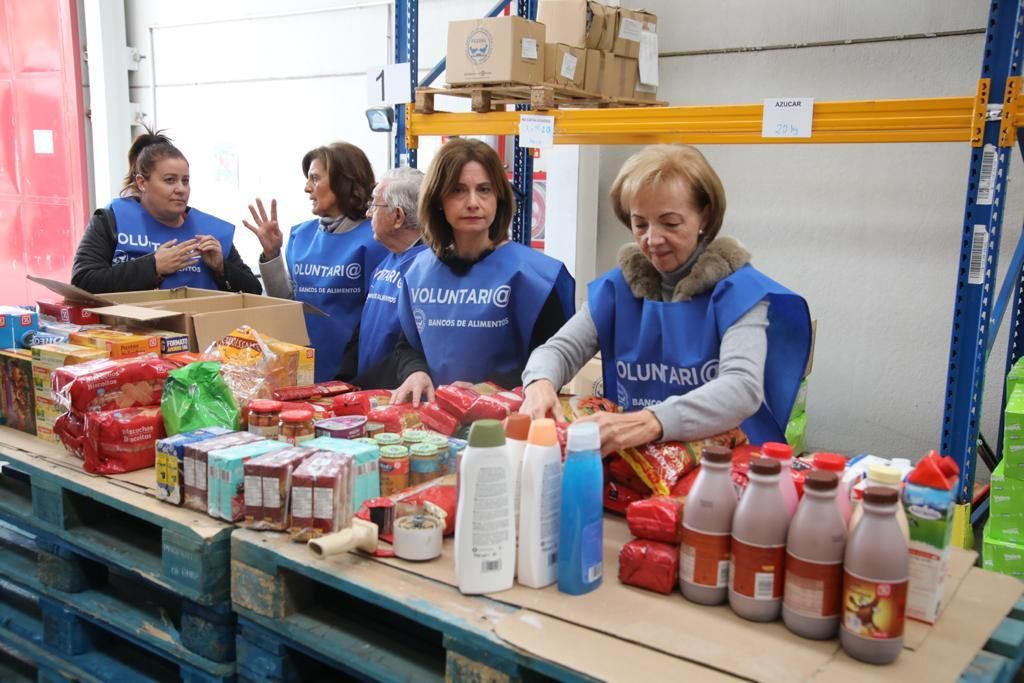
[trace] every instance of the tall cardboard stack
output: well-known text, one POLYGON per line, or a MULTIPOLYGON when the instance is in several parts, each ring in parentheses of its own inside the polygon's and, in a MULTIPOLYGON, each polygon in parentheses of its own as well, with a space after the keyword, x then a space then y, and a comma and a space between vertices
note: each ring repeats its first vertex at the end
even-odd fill
POLYGON ((594 0, 540 0, 537 18, 546 28, 547 54, 545 81, 565 86, 581 87, 588 92, 608 97, 622 98, 655 99, 657 92, 657 16, 647 11, 607 6, 594 0))
POLYGON ((983 562, 984 568, 1024 579, 1024 381, 1024 361, 1018 361, 1007 378, 1008 397, 1004 418, 1003 458, 992 474, 991 478, 989 522, 985 526, 983 548, 983 562))

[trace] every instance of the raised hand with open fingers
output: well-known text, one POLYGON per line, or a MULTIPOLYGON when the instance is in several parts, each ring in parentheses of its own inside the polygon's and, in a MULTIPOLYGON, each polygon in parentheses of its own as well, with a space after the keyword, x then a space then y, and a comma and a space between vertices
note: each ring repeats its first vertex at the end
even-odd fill
POLYGON ((277 213, 276 199, 271 200, 270 212, 269 217, 261 199, 257 197, 255 206, 250 203, 248 207, 255 225, 243 219, 243 225, 253 233, 258 238, 263 249, 264 260, 270 260, 280 256, 283 239, 283 235, 278 222, 277 213))

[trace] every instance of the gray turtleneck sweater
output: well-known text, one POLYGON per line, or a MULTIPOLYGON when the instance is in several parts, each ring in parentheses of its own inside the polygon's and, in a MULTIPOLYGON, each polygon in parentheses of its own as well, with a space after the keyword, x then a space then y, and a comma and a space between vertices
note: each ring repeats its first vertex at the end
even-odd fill
MULTIPOLYGON (((761 301, 728 328, 722 338, 719 353, 719 373, 716 379, 681 396, 675 396, 649 408, 662 425, 663 440, 684 441, 708 437, 735 427, 759 410, 763 400, 763 379, 767 351, 768 301, 761 301)), ((582 307, 548 342, 533 351, 522 376, 523 387, 540 379, 548 379, 558 389, 571 379, 599 350, 597 329, 585 302, 582 307)), ((701 253, 695 253, 679 270, 662 275, 662 299, 670 302, 677 283, 687 275, 701 253)))
MULTIPOLYGON (((278 257, 265 261, 261 255, 259 261, 259 267, 265 291, 268 296, 289 299, 293 298, 294 288, 294 281, 290 278, 283 251, 278 257)), ((356 220, 344 217, 334 219, 320 218, 320 228, 330 233, 344 233, 350 231, 362 223, 364 219, 356 220)))

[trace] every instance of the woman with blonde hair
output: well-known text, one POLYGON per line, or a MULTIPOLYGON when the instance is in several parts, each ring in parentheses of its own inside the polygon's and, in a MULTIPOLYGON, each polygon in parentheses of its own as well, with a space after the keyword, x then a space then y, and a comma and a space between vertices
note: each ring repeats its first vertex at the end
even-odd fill
POLYGON ((805 300, 750 266, 750 253, 735 239, 719 236, 726 207, 725 193, 718 176, 698 149, 683 145, 656 145, 641 150, 624 163, 609 193, 616 216, 631 232, 634 241, 620 249, 618 267, 589 284, 587 304, 546 344, 534 351, 522 376, 526 399, 520 411, 537 418, 550 414, 562 415, 556 393, 597 351, 601 352, 605 396, 618 403, 625 412, 591 415, 599 425, 604 453, 659 440, 685 441, 705 438, 741 425, 752 443, 782 440, 810 350, 810 320, 805 300))
POLYGON ((433 400, 434 386, 460 380, 472 382, 492 381, 507 388, 515 386, 532 350, 546 341, 571 315, 574 308, 574 281, 561 262, 508 239, 508 230, 515 208, 512 189, 497 153, 485 143, 476 139, 458 138, 446 142, 433 162, 421 187, 418 215, 428 249, 418 255, 405 274, 399 298, 399 312, 403 334, 398 347, 399 379, 404 381, 394 395, 393 402, 433 400))

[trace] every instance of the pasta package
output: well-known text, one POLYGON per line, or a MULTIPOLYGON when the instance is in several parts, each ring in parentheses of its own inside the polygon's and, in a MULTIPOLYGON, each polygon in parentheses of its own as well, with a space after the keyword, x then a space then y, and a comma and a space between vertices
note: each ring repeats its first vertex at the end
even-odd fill
POLYGON ((153 354, 146 354, 124 359, 103 359, 55 369, 52 374, 52 386, 55 404, 62 409, 82 414, 91 411, 153 406, 158 406, 161 400, 164 382, 175 365, 153 354))

